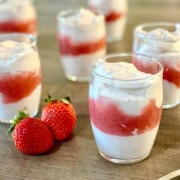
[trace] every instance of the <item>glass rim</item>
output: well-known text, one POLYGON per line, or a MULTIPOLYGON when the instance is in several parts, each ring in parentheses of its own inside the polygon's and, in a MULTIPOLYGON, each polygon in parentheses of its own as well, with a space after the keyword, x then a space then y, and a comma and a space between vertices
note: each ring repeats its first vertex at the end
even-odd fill
MULTIPOLYGON (((18 52, 14 52, 14 54, 10 55, 8 59, 6 60, 9 62, 15 61, 16 58, 22 56, 26 50, 29 50, 37 45, 36 44, 37 41, 35 36, 31 34, 19 33, 3 33, 5 34, 0 34, 0 45, 1 43, 1 42, 5 41, 9 41, 13 40, 11 41, 22 42, 22 43, 25 41, 21 41, 15 38, 21 37, 20 38, 22 37, 29 41, 30 42, 26 42, 25 40, 26 45, 25 48, 22 49, 18 52)), ((2 52, 0 55, 0 60, 1 62, 4 61, 4 57, 3 56, 10 53, 6 52, 2 52)))
MULTIPOLYGON (((58 22, 66 22, 66 18, 71 16, 72 15, 76 13, 82 9, 83 9, 87 10, 91 12, 95 15, 96 19, 95 17, 96 21, 94 22, 99 23, 99 21, 103 20, 104 22, 104 15, 102 14, 96 14, 90 10, 89 9, 80 7, 80 8, 69 9, 60 11, 59 13, 58 11, 56 18, 58 22)), ((73 24, 73 26, 78 26, 77 24, 73 24)), ((85 26, 87 26, 87 27, 91 26, 91 24, 85 26)), ((94 23, 93 25, 95 25, 94 23)))
POLYGON ((29 43, 25 43, 27 44, 26 48, 29 49, 27 48, 31 48, 36 45, 37 40, 36 39, 35 35, 31 34, 21 33, 2 33, 4 34, 0 34, 0 44, 2 41, 11 40, 18 41, 14 38, 19 37, 23 37, 29 40, 29 43))
POLYGON ((164 42, 175 42, 179 40, 180 40, 180 36, 176 38, 178 39, 174 40, 170 40, 172 41, 164 39, 156 38, 147 37, 146 33, 149 31, 144 30, 144 28, 153 27, 157 27, 158 29, 158 26, 170 27, 174 27, 176 29, 180 29, 180 23, 176 22, 147 22, 149 23, 144 23, 137 25, 134 29, 134 36, 138 36, 142 38, 147 39, 156 40, 164 42))
MULTIPOLYGON (((160 75, 161 73, 162 75, 163 70, 163 66, 160 62, 156 60, 156 58, 142 54, 134 53, 116 53, 114 54, 109 54, 97 59, 91 66, 90 69, 90 71, 92 75, 96 75, 98 78, 106 80, 120 82, 125 83, 129 83, 133 82, 138 81, 138 82, 143 81, 147 79, 152 79, 152 77, 156 77, 160 75), (134 57, 136 56, 140 56, 148 58, 159 66, 159 71, 158 69, 157 73, 151 75, 153 76, 148 76, 140 78, 132 79, 119 79, 111 77, 108 77, 97 72, 94 67, 96 66, 97 62, 101 61, 106 62, 106 60, 111 58, 118 57, 134 57)), ((124 62, 126 61, 121 61, 124 62)))
MULTIPOLYGON (((0 0, 0 4, 5 3, 9 0, 0 0)), ((23 1, 27 1, 33 3, 34 3, 34 0, 25 0, 23 1)), ((21 0, 19 0, 19 1, 20 1, 21 0)), ((21 1, 22 3, 22 0, 21 1)))

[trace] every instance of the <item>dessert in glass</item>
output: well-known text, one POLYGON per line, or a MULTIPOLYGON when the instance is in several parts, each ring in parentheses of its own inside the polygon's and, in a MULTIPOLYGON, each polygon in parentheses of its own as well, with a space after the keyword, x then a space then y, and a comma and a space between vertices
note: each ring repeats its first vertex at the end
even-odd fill
POLYGON ((37 25, 36 12, 31 0, 2 0, 0 3, 0 32, 3 33, 12 33, 10 32, 25 33, 37 35, 37 25))
POLYGON ((116 163, 128 164, 140 161, 146 158, 150 153, 155 140, 160 122, 162 110, 162 74, 163 70, 162 66, 159 62, 148 56, 128 54, 113 54, 97 60, 92 66, 91 71, 91 77, 89 87, 89 108, 91 125, 98 150, 101 156, 110 161, 116 163))
POLYGON ((0 122, 11 123, 13 119, 14 115, 16 115, 18 111, 22 110, 26 112, 31 116, 35 116, 38 112, 41 93, 41 70, 40 61, 38 53, 36 46, 36 40, 34 36, 25 34, 18 33, 14 34, 13 32, 9 34, 1 34, 0 37, 0 122))
POLYGON ((87 9, 81 8, 82 9, 64 11, 59 13, 57 17, 58 21, 58 40, 59 50, 65 74, 67 79, 74 81, 88 81, 90 73, 89 71, 90 65, 93 61, 99 57, 104 56, 106 52, 106 47, 105 28, 104 17, 101 15, 96 15, 87 9))
POLYGON ((122 39, 123 37, 124 32, 127 20, 127 0, 89 0, 89 8, 94 12, 103 14, 105 17, 106 25, 107 41, 110 42, 116 41, 122 39))
POLYGON ((139 53, 154 57, 161 63, 162 63, 164 67, 163 76, 163 108, 168 109, 166 108, 171 108, 177 106, 180 102, 180 24, 170 23, 157 22, 155 23, 148 23, 140 25, 135 28, 134 35, 133 51, 136 53, 139 53))

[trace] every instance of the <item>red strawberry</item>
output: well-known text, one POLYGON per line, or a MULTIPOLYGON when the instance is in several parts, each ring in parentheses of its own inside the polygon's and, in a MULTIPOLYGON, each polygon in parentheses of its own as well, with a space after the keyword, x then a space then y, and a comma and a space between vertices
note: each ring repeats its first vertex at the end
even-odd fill
POLYGON ((14 122, 13 123, 10 127, 8 131, 8 133, 12 132, 12 137, 15 145, 17 149, 23 153, 33 155, 37 154, 41 154, 49 150, 53 145, 53 136, 50 129, 49 129, 47 125, 40 120, 36 118, 32 118, 23 112, 19 112, 19 114, 15 116, 14 122))
POLYGON ((52 99, 49 95, 48 98, 45 100, 47 103, 43 108, 41 117, 42 121, 46 123, 51 129, 53 133, 56 140, 65 140, 71 135, 76 123, 76 113, 74 108, 72 104, 71 103, 70 97, 66 97, 60 100, 52 99))

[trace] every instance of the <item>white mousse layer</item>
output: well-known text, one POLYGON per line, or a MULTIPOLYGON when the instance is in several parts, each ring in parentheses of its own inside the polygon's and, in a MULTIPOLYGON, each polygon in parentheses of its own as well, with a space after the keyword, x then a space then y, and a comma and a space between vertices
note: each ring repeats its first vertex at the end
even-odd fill
POLYGON ((180 103, 180 88, 178 88, 175 84, 168 82, 170 81, 163 80, 163 94, 164 92, 163 101, 164 105, 173 105, 173 104, 175 105, 179 103, 180 103))
POLYGON ((125 15, 124 17, 122 17, 119 19, 118 19, 115 21, 110 22, 106 22, 106 27, 107 37, 109 42, 114 40, 115 39, 122 39, 124 33, 125 27, 127 21, 127 17, 125 15))
POLYGON ((99 150, 99 151, 107 156, 123 160, 129 160, 141 158, 149 154, 152 148, 158 130, 158 126, 151 130, 144 133, 140 135, 128 136, 117 136, 108 134, 103 132, 97 128, 96 127, 92 122, 91 124, 95 138, 96 143, 99 150))
POLYGON ((105 55, 106 51, 103 47, 103 49, 98 51, 94 53, 87 54, 75 56, 62 56, 62 60, 61 60, 63 64, 65 71, 66 77, 76 77, 78 79, 83 77, 85 81, 89 79, 90 71, 90 66, 92 62, 96 60, 96 59, 105 55))
POLYGON ((95 71, 102 76, 121 80, 121 82, 115 82, 111 81, 111 83, 103 81, 97 77, 95 77, 91 85, 90 84, 90 89, 89 94, 90 98, 96 99, 100 96, 109 97, 112 101, 112 102, 116 103, 121 110, 125 113, 129 115, 139 115, 144 107, 148 105, 150 100, 154 99, 157 107, 160 107, 162 104, 162 79, 158 76, 149 74, 141 72, 135 68, 135 66, 129 63, 122 62, 116 63, 109 63, 99 62, 95 71), (139 78, 144 79, 139 81, 139 78), (126 82, 122 80, 127 80, 126 82))
POLYGON ((36 13, 35 9, 29 0, 7 0, 0 4, 0 21, 9 21, 9 20, 24 21, 34 19, 36 19, 36 13))
POLYGON ((86 9, 81 9, 79 10, 74 12, 70 15, 69 16, 67 15, 63 17, 63 13, 60 13, 58 17, 60 23, 58 25, 58 30, 60 34, 61 37, 66 36, 67 36, 73 41, 76 43, 89 42, 96 41, 104 37, 105 37, 105 30, 104 17, 101 15, 96 15, 90 11, 86 9))

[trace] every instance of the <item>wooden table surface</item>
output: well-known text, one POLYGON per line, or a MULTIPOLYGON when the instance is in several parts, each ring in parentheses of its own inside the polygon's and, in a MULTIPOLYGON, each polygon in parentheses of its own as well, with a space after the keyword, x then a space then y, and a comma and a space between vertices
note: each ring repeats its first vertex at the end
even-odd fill
MULTIPOLYGON (((127 180, 131 179, 144 180, 154 180, 172 171, 180 168, 180 106, 169 110, 164 110, 159 131, 154 146, 150 155, 147 159, 139 163, 131 165, 120 165, 111 163, 103 159, 98 153, 92 133, 89 120, 88 105, 88 83, 76 83, 65 80, 62 68, 59 61, 56 36, 56 16, 57 12, 64 9, 85 6, 87 2, 82 0, 36 0, 35 3, 38 15, 38 47, 41 59, 43 80, 43 87, 40 110, 41 111, 44 98, 49 93, 55 97, 60 98, 66 95, 71 95, 78 117, 78 122, 73 134, 73 138, 68 141, 61 143, 56 143, 53 151, 48 154, 37 156, 31 156, 25 155, 16 150, 12 141, 7 135, 7 131, 8 125, 4 124, 0 124, 0 180, 21 180, 25 179, 30 180, 55 180, 59 179, 66 180, 119 180, 127 180)), ((144 22, 161 21, 167 21, 176 22, 180 21, 180 0, 129 0, 128 22, 127 23, 124 39, 119 42, 108 44, 108 53, 125 52, 130 52, 132 48, 133 29, 136 25, 144 22)))

